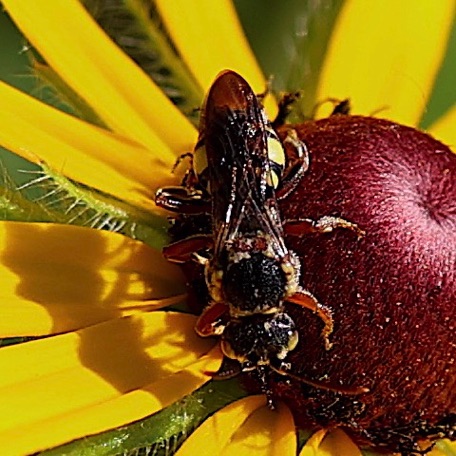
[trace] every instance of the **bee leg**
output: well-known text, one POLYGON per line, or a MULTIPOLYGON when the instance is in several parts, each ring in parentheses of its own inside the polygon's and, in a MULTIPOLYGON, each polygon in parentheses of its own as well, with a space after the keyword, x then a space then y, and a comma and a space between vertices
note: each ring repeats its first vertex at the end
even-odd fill
POLYGON ((317 233, 329 233, 338 228, 343 228, 352 230, 360 237, 364 236, 365 232, 359 228, 357 224, 348 221, 342 218, 331 216, 324 216, 317 220, 307 219, 302 219, 288 220, 284 221, 284 230, 287 235, 294 236, 300 236, 304 234, 317 233))
POLYGON ((318 110, 322 107, 321 106, 327 103, 333 103, 333 110, 329 116, 340 115, 349 115, 351 110, 350 100, 348 99, 341 100, 333 97, 329 97, 322 100, 315 104, 312 110, 310 118, 312 119, 316 119, 318 110))
POLYGON ((207 374, 211 376, 214 380, 224 380, 228 379, 233 378, 241 374, 242 370, 241 364, 236 360, 231 359, 227 357, 224 357, 221 366, 217 372, 207 372, 207 374))
POLYGON ((211 209, 211 199, 200 191, 188 189, 182 186, 172 186, 158 189, 155 196, 155 204, 164 209, 174 212, 190 215, 194 215, 204 213, 210 213, 211 209))
POLYGON ((187 168, 183 178, 182 186, 188 189, 194 188, 198 183, 198 177, 195 173, 193 168, 194 152, 185 152, 178 157, 175 162, 171 170, 171 174, 175 174, 177 170, 185 159, 189 159, 189 165, 187 168))
POLYGON ((193 153, 191 152, 184 152, 186 153, 182 153, 176 160, 172 168, 171 172, 174 173, 184 159, 189 158, 190 160, 190 162, 193 158, 193 153))
POLYGON ((227 323, 229 308, 225 303, 218 302, 214 302, 206 307, 199 317, 195 327, 195 330, 198 335, 202 337, 216 336, 220 336, 223 332, 227 323))
POLYGON ((333 318, 331 309, 323 305, 307 290, 301 288, 298 292, 287 298, 286 301, 299 305, 312 311, 318 315, 324 323, 324 327, 321 334, 324 340, 326 350, 328 350, 332 347, 332 343, 329 340, 329 336, 333 330, 333 318))
POLYGON ((212 246, 213 240, 212 236, 208 235, 195 235, 170 244, 163 248, 163 254, 166 259, 174 263, 184 263, 195 259, 199 259, 203 257, 196 257, 196 253, 201 250, 210 248, 212 246))
POLYGON ((275 118, 271 123, 271 126, 275 129, 284 125, 288 117, 292 111, 292 106, 297 100, 301 96, 301 92, 294 92, 290 93, 285 93, 281 98, 278 105, 278 112, 275 118))
POLYGON ((335 104, 334 108, 330 116, 341 115, 349 115, 351 110, 351 104, 349 99, 344 99, 335 104))
POLYGON ((335 392, 347 395, 358 395, 363 394, 369 392, 369 388, 365 387, 345 387, 341 385, 329 383, 317 380, 313 380, 291 373, 288 369, 281 366, 277 367, 270 365, 271 370, 281 375, 285 376, 303 383, 313 387, 313 388, 326 390, 335 392))
POLYGON ((283 142, 285 147, 289 144, 293 150, 293 154, 296 158, 292 159, 285 170, 284 175, 281 181, 281 185, 276 194, 276 199, 281 200, 285 198, 294 191, 302 178, 309 168, 310 164, 310 155, 307 147, 304 141, 301 141, 298 137, 296 130, 291 129, 287 131, 287 136, 283 142))

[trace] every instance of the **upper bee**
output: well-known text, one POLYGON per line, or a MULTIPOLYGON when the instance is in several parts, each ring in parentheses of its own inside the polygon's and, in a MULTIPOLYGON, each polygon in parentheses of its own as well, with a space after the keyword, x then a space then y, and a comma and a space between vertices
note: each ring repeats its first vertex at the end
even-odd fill
POLYGON ((325 216, 315 221, 304 217, 296 220, 281 221, 276 190, 283 199, 294 190, 309 166, 309 155, 305 145, 292 129, 285 140, 295 149, 292 159, 287 162, 282 144, 268 120, 261 103, 245 80, 233 71, 225 71, 218 76, 211 87, 202 110, 198 141, 193 156, 193 166, 181 187, 164 188, 157 191, 156 202, 163 207, 181 213, 183 222, 194 216, 192 227, 201 220, 211 220, 210 234, 195 234, 165 247, 164 254, 169 260, 182 263, 194 259, 204 266, 204 274, 210 301, 197 322, 196 330, 202 337, 221 335, 221 346, 225 360, 216 376, 222 378, 253 370, 259 378, 270 402, 271 397, 267 382, 271 371, 297 379, 314 387, 330 389, 347 394, 358 394, 365 392, 366 388, 353 388, 294 376, 286 360, 287 356, 298 345, 298 333, 295 323, 286 310, 284 302, 289 302, 316 313, 323 321, 322 340, 328 350, 332 347, 329 338, 333 328, 332 310, 321 304, 313 294, 300 286, 301 263, 296 254, 287 248, 284 238, 284 228, 289 235, 317 232, 326 233, 338 228, 347 228, 359 234, 361 230, 356 225, 338 217, 325 216))

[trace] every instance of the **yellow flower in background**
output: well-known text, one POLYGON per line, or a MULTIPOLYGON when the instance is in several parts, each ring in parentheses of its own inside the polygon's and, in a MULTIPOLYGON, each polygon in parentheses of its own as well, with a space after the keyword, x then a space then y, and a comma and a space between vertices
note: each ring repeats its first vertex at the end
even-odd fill
MULTIPOLYGON (((42 167, 41 179, 58 181, 60 174, 70 179, 55 187, 57 193, 66 186, 74 192, 70 206, 92 197, 109 208, 85 224, 107 230, 53 223, 0 222, 1 270, 0 336, 4 338, 22 336, 52 336, 0 349, 0 447, 4 454, 29 454, 131 423, 170 406, 208 382, 207 371, 217 371, 221 356, 212 341, 203 340, 194 335, 195 316, 159 309, 185 301, 181 273, 161 258, 166 223, 152 203, 156 188, 173 181, 170 171, 177 157, 193 148, 197 135, 196 128, 141 69, 108 38, 77 0, 35 2, 31 0, 2 0, 3 6, 49 67, 95 114, 97 125, 70 116, 0 82, 0 145, 42 167), (152 233, 145 236, 149 245, 112 231, 122 231, 116 217, 128 219, 130 215, 152 226, 152 233), (83 185, 79 190, 72 187, 72 180, 83 185)), ((351 98, 355 113, 368 114, 386 106, 385 116, 408 125, 417 125, 425 108, 443 56, 455 13, 452 1, 436 5, 389 1, 370 4, 362 0, 347 0, 337 19, 319 81, 316 98, 351 98)), ((233 7, 228 0, 189 2, 158 0, 154 4, 201 100, 218 72, 228 67, 242 74, 259 94, 267 84, 243 35, 233 7)), ((267 409, 263 396, 252 396, 233 403, 208 419, 188 438, 177 454, 271 454, 297 454, 297 438, 290 411, 281 405, 276 413, 267 409)), ((322 430, 311 437, 300 455, 361 454, 341 430, 327 435, 322 430)), ((455 132, 456 110, 454 106, 429 131, 448 144, 456 144, 455 132)), ((131 9, 142 19, 146 10, 142 1, 131 1, 131 9)), ((271 117, 276 109, 272 96, 265 103, 271 117)), ((132 226, 132 237, 142 238, 132 226)))

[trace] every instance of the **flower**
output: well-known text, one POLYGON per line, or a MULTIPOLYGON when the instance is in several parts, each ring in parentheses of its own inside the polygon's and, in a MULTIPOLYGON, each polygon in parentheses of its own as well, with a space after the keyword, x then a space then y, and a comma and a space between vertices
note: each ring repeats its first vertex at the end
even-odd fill
MULTIPOLYGON (((197 131, 137 66, 110 41, 76 0, 50 0, 40 5, 24 0, 3 0, 3 5, 46 63, 36 62, 37 71, 63 88, 84 118, 90 107, 92 124, 56 111, 2 83, 0 89, 2 99, 0 145, 42 166, 38 179, 52 183, 58 206, 39 206, 38 221, 71 221, 112 231, 57 224, 4 222, 0 225, 2 244, 2 336, 52 336, 1 349, 2 389, 1 448, 8 454, 30 453, 136 421, 173 403, 208 382, 206 372, 216 370, 220 357, 212 343, 198 338, 193 334, 194 316, 157 310, 182 301, 179 272, 160 258, 164 227, 151 204, 155 189, 172 180, 169 172, 176 158, 194 145, 197 131), (145 240, 149 245, 113 232, 117 230, 145 240)), ((388 117, 410 125, 417 125, 425 104, 422 92, 430 89, 443 56, 454 6, 412 8, 404 3, 367 7, 364 1, 350 1, 337 18, 315 99, 350 97, 357 112, 370 113, 386 105, 388 117), (386 29, 388 23, 388 34, 377 34, 373 25, 386 29), (385 9, 390 10, 388 20, 380 21, 385 9), (427 23, 426 32, 415 25, 427 23)), ((196 99, 204 93, 220 69, 231 68, 242 74, 259 93, 266 85, 242 35, 230 3, 156 1, 156 7, 191 75, 196 99)), ((179 452, 193 454, 195 446, 236 451, 253 445, 269 449, 274 441, 278 452, 297 453, 294 426, 289 411, 281 406, 277 415, 264 407, 263 397, 251 396, 224 409, 202 424, 179 452)), ((321 447, 322 431, 311 438, 301 454, 324 450, 324 445, 346 441, 347 454, 356 454, 352 443, 339 433, 332 433, 321 447)), ((450 143, 454 143, 454 105, 430 130, 450 143)), ((144 18, 145 8, 140 1, 131 3, 139 17, 144 18)), ((16 195, 9 199, 21 208, 29 206, 16 195)), ((186 403, 184 413, 195 412, 199 405, 186 403)), ((270 100, 267 105, 272 116, 275 104, 270 100)))

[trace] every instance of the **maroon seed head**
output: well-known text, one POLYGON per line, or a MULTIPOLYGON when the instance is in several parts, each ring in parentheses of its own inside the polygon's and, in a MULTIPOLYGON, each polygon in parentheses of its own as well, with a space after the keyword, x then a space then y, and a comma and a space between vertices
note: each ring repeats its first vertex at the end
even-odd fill
MULTIPOLYGON (((288 357, 294 373, 303 377, 339 385, 369 388, 369 392, 358 396, 351 396, 319 389, 284 378, 273 385, 274 394, 290 406, 300 427, 343 426, 357 441, 395 451, 413 451, 418 438, 456 437, 456 342, 455 338, 456 290, 456 157, 446 146, 420 131, 384 120, 353 116, 334 116, 327 119, 293 126, 310 151, 310 168, 293 193, 279 204, 283 221, 305 217, 315 219, 329 215, 340 217, 357 224, 366 234, 359 239, 353 231, 340 229, 332 233, 287 237, 286 244, 300 256, 302 267, 302 285, 334 312, 334 331, 330 337, 333 347, 327 351, 321 336, 322 321, 310 312, 293 305, 287 305, 287 311, 298 325, 300 344, 288 357)), ((288 125, 280 133, 285 136, 288 125)))

